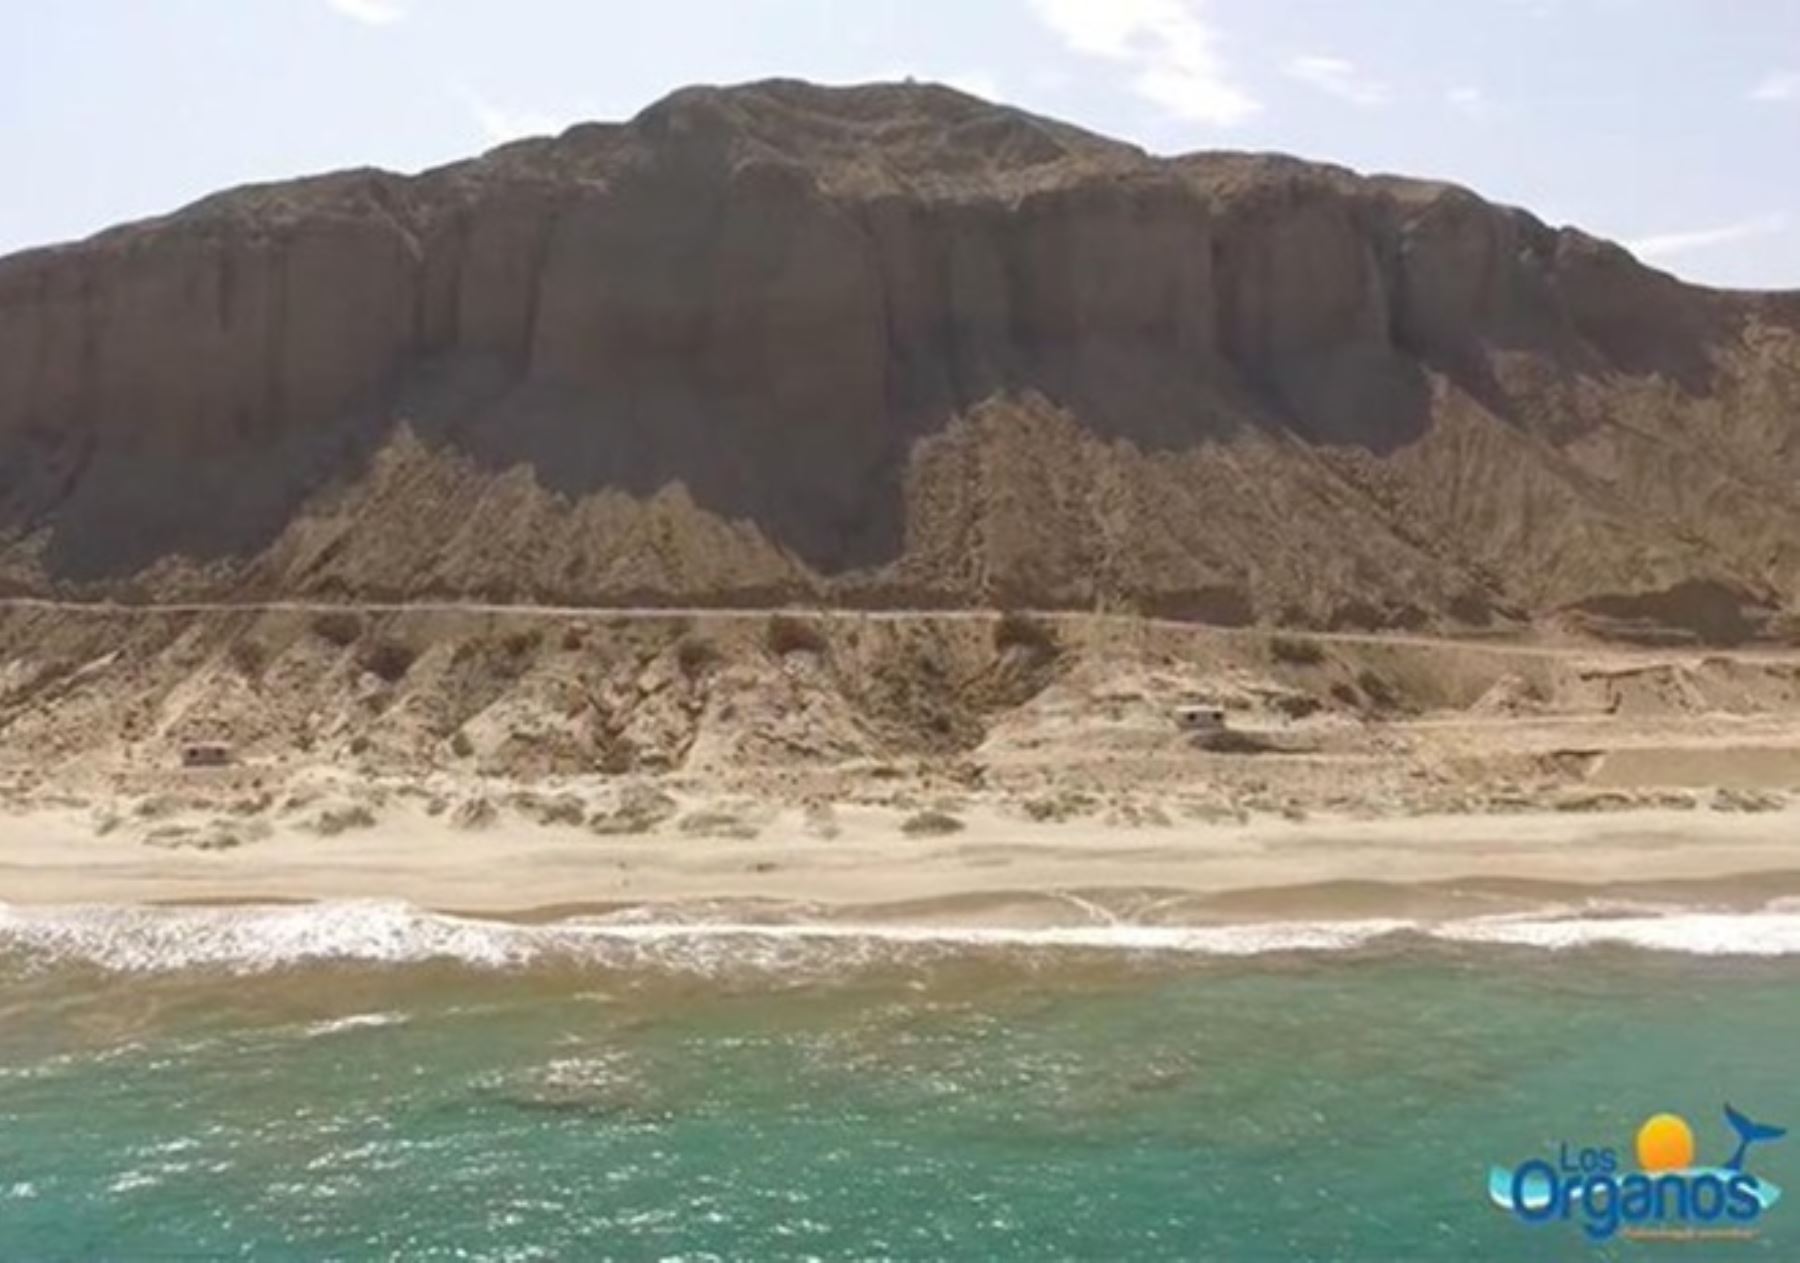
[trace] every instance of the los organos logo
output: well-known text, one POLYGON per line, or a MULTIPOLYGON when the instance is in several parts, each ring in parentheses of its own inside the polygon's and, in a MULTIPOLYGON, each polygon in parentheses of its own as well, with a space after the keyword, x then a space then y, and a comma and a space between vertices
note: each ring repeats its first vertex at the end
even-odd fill
POLYGON ((1488 1186, 1490 1200, 1526 1224, 1578 1223, 1587 1236, 1598 1243, 1621 1233, 1634 1238, 1722 1238, 1755 1236, 1753 1225, 1780 1199, 1781 1189, 1747 1169, 1751 1147, 1782 1137, 1787 1129, 1755 1121, 1727 1104, 1723 1116, 1736 1138, 1735 1149, 1722 1165, 1699 1164, 1694 1131, 1684 1117, 1670 1113, 1654 1114, 1638 1128, 1634 1145, 1637 1170, 1627 1170, 1613 1147, 1576 1147, 1565 1141, 1552 1156, 1530 1158, 1511 1168, 1491 1167, 1488 1186))

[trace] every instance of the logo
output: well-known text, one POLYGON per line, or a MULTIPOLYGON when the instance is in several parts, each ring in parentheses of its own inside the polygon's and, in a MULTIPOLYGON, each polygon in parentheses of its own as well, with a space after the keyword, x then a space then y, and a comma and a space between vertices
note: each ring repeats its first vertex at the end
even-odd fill
POLYGON ((1575 1147, 1564 1141, 1552 1158, 1531 1158, 1511 1168, 1491 1167, 1488 1182, 1489 1200, 1527 1225, 1576 1221, 1591 1240, 1602 1243, 1621 1233, 1634 1239, 1747 1239, 1757 1235, 1753 1225, 1781 1198, 1780 1187, 1751 1173, 1746 1165, 1752 1146, 1782 1138, 1787 1129, 1754 1121, 1727 1103, 1723 1116, 1736 1137, 1736 1148, 1723 1166, 1698 1165, 1694 1131, 1683 1117, 1670 1113, 1655 1114, 1641 1125, 1635 1137, 1636 1170, 1627 1170, 1614 1147, 1575 1147))

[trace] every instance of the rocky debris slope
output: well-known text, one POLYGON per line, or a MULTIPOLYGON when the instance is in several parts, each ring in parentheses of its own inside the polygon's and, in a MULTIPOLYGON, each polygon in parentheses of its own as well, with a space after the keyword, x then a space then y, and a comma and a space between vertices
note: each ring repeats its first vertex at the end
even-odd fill
POLYGON ((871 809, 904 835, 949 836, 967 819, 1003 817, 1008 826, 1068 822, 1146 827, 1284 818, 1682 807, 1734 812, 1778 809, 1800 783, 1800 658, 1569 650, 1238 631, 1085 616, 803 616, 785 613, 644 616, 306 610, 190 614, 38 609, 0 612, 0 810, 43 811, 158 848, 220 850, 270 841, 270 831, 320 839, 435 820, 433 828, 510 833, 526 823, 604 837, 746 838, 785 831, 823 839, 868 825, 871 809), (1225 732, 1190 733, 1175 721, 1182 706, 1219 707, 1225 732))
POLYGON ((1800 296, 1705 292, 1643 267, 1619 248, 1442 184, 1374 177, 1273 156, 1203 153, 1167 159, 934 86, 820 87, 776 82, 678 92, 622 125, 589 124, 411 178, 365 170, 223 193, 168 217, 0 261, 0 590, 38 595, 451 597, 591 603, 1097 607, 1330 627, 1486 625, 1555 615, 1635 637, 1734 641, 1786 633, 1800 561, 1800 296))

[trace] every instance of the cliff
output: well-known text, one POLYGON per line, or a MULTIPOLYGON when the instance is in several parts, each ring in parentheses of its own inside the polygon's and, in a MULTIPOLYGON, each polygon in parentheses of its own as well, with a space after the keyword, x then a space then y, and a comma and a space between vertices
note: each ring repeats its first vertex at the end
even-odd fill
POLYGON ((1686 286, 1605 243, 1443 184, 1375 177, 1275 156, 1203 153, 1168 159, 939 87, 770 84, 677 92, 623 125, 588 124, 411 178, 362 170, 221 194, 167 217, 0 261, 0 590, 17 595, 243 599, 294 596, 718 605, 777 603, 1120 608, 1202 619, 1337 627, 1468 626, 1562 617, 1626 634, 1734 641, 1783 632, 1800 576, 1800 294, 1727 294, 1686 286))

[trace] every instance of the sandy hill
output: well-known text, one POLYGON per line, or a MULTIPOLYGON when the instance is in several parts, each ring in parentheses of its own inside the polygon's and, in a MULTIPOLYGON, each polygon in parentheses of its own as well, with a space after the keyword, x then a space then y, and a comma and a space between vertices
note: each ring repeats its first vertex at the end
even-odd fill
POLYGON ((1203 153, 1169 159, 937 86, 765 84, 679 91, 622 125, 584 125, 411 178, 366 170, 227 192, 167 217, 0 261, 0 590, 138 598, 318 596, 716 605, 777 603, 1135 609, 1220 622, 1265 621, 1327 627, 1470 626, 1559 617, 1626 634, 1732 641, 1787 633, 1800 573, 1800 295, 1707 292, 1645 267, 1618 247, 1446 185, 1356 174, 1278 156, 1203 153))

